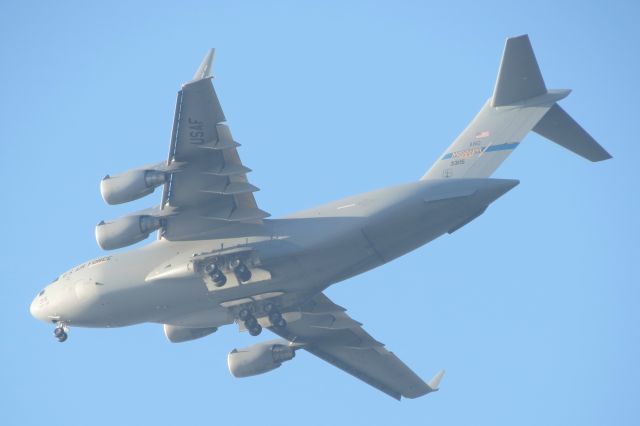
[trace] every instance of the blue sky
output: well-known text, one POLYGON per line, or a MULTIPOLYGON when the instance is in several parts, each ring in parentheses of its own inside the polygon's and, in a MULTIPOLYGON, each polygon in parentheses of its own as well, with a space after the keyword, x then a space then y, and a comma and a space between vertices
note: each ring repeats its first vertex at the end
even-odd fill
POLYGON ((639 231, 638 148, 640 8, 636 2, 531 1, 373 2, 215 1, 155 2, 13 2, 0 3, 0 117, 3 153, 2 263, 4 272, 0 317, 5 325, 0 345, 0 421, 3 425, 226 424, 338 424, 635 425, 639 423, 640 342, 639 231), (226 352, 256 340, 230 326, 205 339, 177 345, 166 342, 160 325, 150 324, 112 330, 72 329, 68 343, 56 343, 50 327, 29 317, 28 306, 35 294, 62 271, 101 254, 92 232, 97 222, 157 203, 158 194, 126 206, 106 207, 99 196, 100 177, 166 158, 176 90, 192 76, 207 48, 216 46, 215 84, 245 164, 252 168, 251 181, 262 189, 256 196, 262 208, 278 216, 358 192, 417 179, 467 124, 491 93, 505 37, 529 33, 548 87, 574 89, 562 104, 615 158, 593 165, 532 133, 494 176, 520 179, 522 183, 469 226, 378 269, 334 286, 327 293, 425 379, 442 367, 448 369, 440 393, 399 403, 306 353, 266 376, 234 380, 226 369, 226 352))

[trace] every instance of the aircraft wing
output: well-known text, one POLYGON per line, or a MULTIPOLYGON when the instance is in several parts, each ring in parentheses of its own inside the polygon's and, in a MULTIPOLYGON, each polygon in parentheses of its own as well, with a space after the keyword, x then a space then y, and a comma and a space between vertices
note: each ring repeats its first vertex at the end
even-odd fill
POLYGON ((259 189, 248 182, 247 175, 251 170, 243 165, 237 151, 238 143, 234 141, 211 80, 211 72, 214 49, 207 54, 192 81, 184 84, 178 93, 167 166, 172 171, 169 181, 165 184, 161 206, 166 214, 166 225, 161 237, 171 240, 195 238, 218 226, 223 226, 231 222, 255 222, 270 215, 258 208, 253 193, 259 189))
POLYGON ((402 397, 415 398, 437 390, 444 371, 441 371, 427 384, 396 356, 385 348, 383 344, 377 341, 362 328, 360 323, 354 320, 346 314, 345 309, 335 304, 323 294, 319 293, 302 310, 299 320, 290 321, 284 330, 271 328, 272 331, 322 359, 374 387, 399 400, 402 397))

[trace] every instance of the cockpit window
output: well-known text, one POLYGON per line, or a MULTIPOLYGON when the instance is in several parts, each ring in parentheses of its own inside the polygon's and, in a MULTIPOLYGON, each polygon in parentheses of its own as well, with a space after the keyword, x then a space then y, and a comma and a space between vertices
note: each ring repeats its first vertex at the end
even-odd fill
POLYGON ((38 295, 39 296, 40 296, 44 295, 45 291, 46 290, 43 290, 39 292, 38 295))
POLYGON ((59 277, 57 277, 49 284, 52 284, 56 282, 57 280, 58 282, 59 277))

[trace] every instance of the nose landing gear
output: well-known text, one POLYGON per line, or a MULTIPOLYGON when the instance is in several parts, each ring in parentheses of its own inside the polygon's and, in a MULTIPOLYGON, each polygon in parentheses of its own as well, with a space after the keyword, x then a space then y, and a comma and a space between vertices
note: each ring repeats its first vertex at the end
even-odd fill
POLYGON ((63 323, 57 323, 56 327, 54 330, 54 335, 59 342, 65 342, 68 338, 68 333, 67 335, 69 328, 63 323))

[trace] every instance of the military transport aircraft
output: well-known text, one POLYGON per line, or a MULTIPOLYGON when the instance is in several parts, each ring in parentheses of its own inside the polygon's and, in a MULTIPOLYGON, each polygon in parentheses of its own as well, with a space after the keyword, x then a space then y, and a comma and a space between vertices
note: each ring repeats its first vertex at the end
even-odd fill
POLYGON ((255 337, 266 327, 281 338, 228 353, 228 368, 235 377, 256 375, 275 369, 303 349, 397 399, 418 397, 437 390, 444 371, 425 382, 323 293, 327 287, 395 259, 444 234, 454 232, 482 214, 489 205, 520 182, 489 177, 531 130, 591 161, 607 160, 611 156, 557 104, 570 90, 547 90, 527 35, 507 39, 493 94, 470 124, 418 181, 353 196, 277 219, 265 219, 270 215, 258 207, 253 193, 259 190, 246 179, 250 169, 243 164, 212 84, 212 62, 214 50, 209 51, 194 77, 178 93, 168 160, 102 179, 100 189, 107 204, 127 203, 152 193, 160 185, 163 189, 160 206, 97 224, 95 234, 100 247, 109 251, 139 242, 157 230, 157 241, 133 250, 106 255, 83 264, 61 275, 37 295, 30 306, 32 316, 55 326, 54 336, 61 342, 67 340, 69 327, 118 327, 147 322, 162 324, 170 342, 182 342, 207 336, 223 325, 234 323, 255 337))

